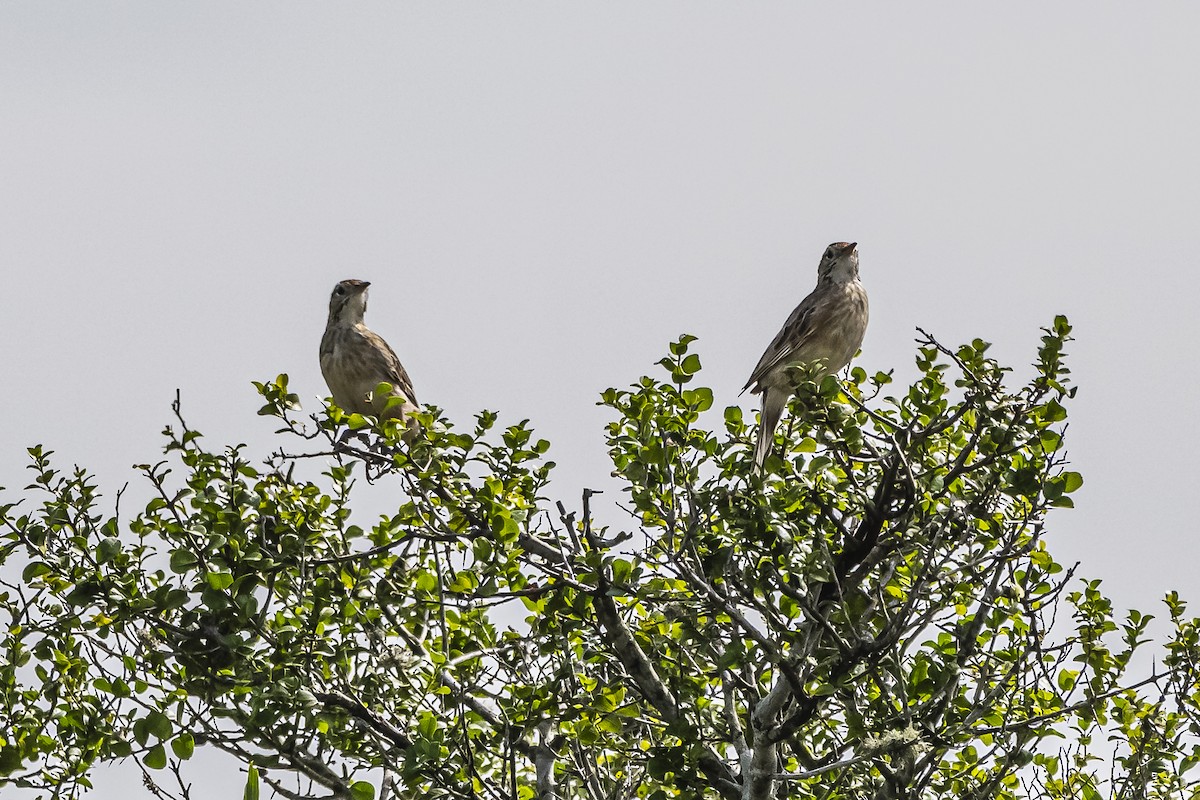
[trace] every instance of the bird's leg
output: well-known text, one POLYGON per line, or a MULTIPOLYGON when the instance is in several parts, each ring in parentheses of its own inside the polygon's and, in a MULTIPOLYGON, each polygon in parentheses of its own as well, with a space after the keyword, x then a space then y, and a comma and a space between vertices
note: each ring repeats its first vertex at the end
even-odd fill
POLYGON ((334 443, 333 448, 335 452, 344 451, 348 448, 352 440, 357 440, 365 449, 369 449, 369 431, 366 429, 355 429, 347 427, 334 443))
POLYGON ((354 430, 348 427, 347 427, 337 439, 334 444, 334 451, 344 450, 347 444, 347 441, 354 435, 354 430))

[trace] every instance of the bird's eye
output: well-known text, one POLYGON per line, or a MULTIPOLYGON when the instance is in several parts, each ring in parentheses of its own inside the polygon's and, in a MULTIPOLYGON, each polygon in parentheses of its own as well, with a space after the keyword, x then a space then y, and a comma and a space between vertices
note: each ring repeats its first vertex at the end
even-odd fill
POLYGON ((833 259, 834 255, 833 248, 828 248, 824 255, 825 259, 829 260, 833 259))
POLYGON ((345 288, 340 285, 335 288, 335 294, 340 295, 345 295, 345 288))

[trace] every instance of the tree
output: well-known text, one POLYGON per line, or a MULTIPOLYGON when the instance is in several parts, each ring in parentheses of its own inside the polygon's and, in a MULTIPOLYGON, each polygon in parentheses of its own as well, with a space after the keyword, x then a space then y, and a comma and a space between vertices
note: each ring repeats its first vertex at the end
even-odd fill
POLYGON ((239 445, 210 451, 182 418, 165 432, 167 461, 141 467, 155 495, 134 517, 99 512, 96 488, 86 471, 60 474, 42 448, 29 449, 35 480, 21 500, 0 505, 4 656, 0 676, 0 783, 77 795, 97 761, 136 758, 158 796, 188 796, 186 762, 198 745, 218 748, 248 766, 248 793, 261 781, 281 796, 373 798, 378 786, 399 797, 588 798, 1146 798, 1199 796, 1185 775, 1196 762, 1198 625, 1175 594, 1166 599, 1173 630, 1150 671, 1140 673, 1150 617, 1134 611, 1119 619, 1097 585, 1058 565, 1045 546, 1046 519, 1083 481, 1066 467, 1062 438, 1071 389, 1062 352, 1071 328, 1059 317, 1042 338, 1032 382, 1013 389, 981 340, 950 350, 922 332, 916 361, 923 376, 899 396, 887 396, 888 373, 802 385, 788 427, 762 475, 753 472, 751 428, 739 407, 725 409, 721 431, 706 428, 714 394, 692 385, 701 366, 688 335, 671 345, 662 376, 602 394, 614 416, 606 435, 627 518, 605 527, 586 489, 577 508, 546 500, 548 446, 524 422, 499 430, 495 413, 481 412, 470 431, 423 411, 416 440, 405 446, 398 427, 329 408, 305 420, 284 376, 257 386, 293 447, 256 466, 239 445), (351 497, 358 478, 392 487, 395 504, 371 526, 351 515, 351 497))

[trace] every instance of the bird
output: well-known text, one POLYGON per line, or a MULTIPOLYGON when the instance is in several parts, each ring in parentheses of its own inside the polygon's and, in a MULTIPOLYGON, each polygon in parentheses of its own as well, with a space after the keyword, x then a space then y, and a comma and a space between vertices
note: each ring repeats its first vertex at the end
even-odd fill
POLYGON ((420 409, 410 377, 393 350, 383 338, 366 327, 364 320, 370 281, 348 279, 338 282, 331 293, 327 324, 320 344, 320 365, 323 376, 336 404, 346 412, 405 420, 420 409), (389 383, 392 388, 390 395, 378 396, 375 390, 380 383, 389 383), (391 396, 401 397, 404 402, 387 407, 391 396))
POLYGON ((859 256, 856 242, 835 242, 826 248, 819 263, 817 286, 793 311, 761 357, 742 390, 762 395, 762 408, 755 452, 755 468, 761 470, 773 443, 774 431, 790 397, 796 391, 796 377, 790 373, 798 367, 808 368, 807 377, 818 382, 827 375, 839 372, 848 364, 860 348, 868 323, 868 300, 866 292, 859 280, 859 256))

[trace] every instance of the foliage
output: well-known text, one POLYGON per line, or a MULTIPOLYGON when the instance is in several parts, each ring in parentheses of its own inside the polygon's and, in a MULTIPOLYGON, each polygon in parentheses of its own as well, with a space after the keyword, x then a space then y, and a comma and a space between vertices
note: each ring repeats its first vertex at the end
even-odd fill
POLYGON ((662 376, 602 394, 614 417, 606 437, 630 523, 621 534, 599 524, 589 490, 576 511, 547 500, 548 446, 524 422, 500 429, 495 413, 482 412, 468 431, 426 410, 410 445, 397 423, 347 415, 332 405, 309 422, 298 418, 285 375, 257 386, 283 434, 306 449, 255 464, 242 446, 210 450, 183 420, 165 431, 167 460, 140 467, 155 495, 132 519, 99 512, 97 488, 84 470, 61 474, 41 447, 29 449, 34 480, 20 500, 0 504, 0 607, 5 629, 0 676, 0 783, 75 796, 97 762, 134 758, 159 796, 188 796, 187 761, 205 745, 231 754, 248 767, 247 797, 257 797, 260 782, 282 796, 374 797, 381 778, 402 797, 635 797, 1005 798, 1196 797, 1186 773, 1196 764, 1198 625, 1175 594, 1166 600, 1174 631, 1153 674, 1136 674, 1151 617, 1134 611, 1120 618, 1094 582, 1076 579, 1045 548, 1046 516, 1083 483, 1064 458, 1065 403, 1073 395, 1062 353, 1071 328, 1059 317, 1043 337, 1032 382, 1012 390, 981 340, 950 350, 923 334, 917 354, 921 379, 893 398, 887 373, 803 385, 764 474, 753 473, 750 427, 739 407, 725 409, 720 430, 709 430, 713 391, 693 385, 701 364, 688 335, 671 345, 662 376), (397 500, 371 525, 351 512, 352 491, 360 478, 392 488, 397 500))

